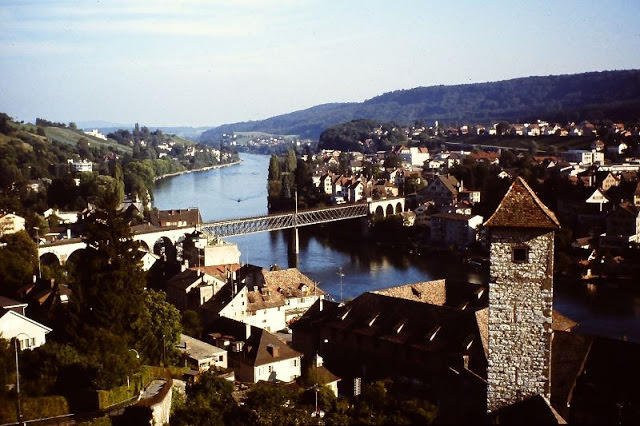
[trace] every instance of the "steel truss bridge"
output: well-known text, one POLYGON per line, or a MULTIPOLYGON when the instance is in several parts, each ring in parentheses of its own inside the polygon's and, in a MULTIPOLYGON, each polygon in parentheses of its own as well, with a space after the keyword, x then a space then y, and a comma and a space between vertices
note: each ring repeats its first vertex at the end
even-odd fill
POLYGON ((336 206, 325 208, 302 210, 293 212, 227 220, 214 222, 204 223, 200 225, 201 231, 218 238, 248 234, 269 231, 286 229, 356 218, 365 217, 369 215, 370 209, 369 204, 364 203, 340 206, 336 206))

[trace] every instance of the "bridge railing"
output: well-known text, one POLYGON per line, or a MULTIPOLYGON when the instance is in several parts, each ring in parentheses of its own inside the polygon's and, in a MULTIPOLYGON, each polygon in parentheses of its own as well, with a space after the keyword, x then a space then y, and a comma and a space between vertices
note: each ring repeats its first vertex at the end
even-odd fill
POLYGON ((315 224, 324 223, 347 219, 367 216, 369 212, 369 206, 365 203, 353 204, 315 209, 304 210, 296 212, 290 212, 254 217, 226 220, 201 224, 200 230, 216 237, 225 237, 237 235, 292 228, 298 226, 306 226, 315 224))

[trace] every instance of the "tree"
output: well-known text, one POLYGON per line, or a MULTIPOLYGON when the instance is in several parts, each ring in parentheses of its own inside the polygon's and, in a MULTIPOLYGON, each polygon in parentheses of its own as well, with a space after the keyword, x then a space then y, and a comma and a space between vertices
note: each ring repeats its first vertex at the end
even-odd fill
POLYGON ((297 165, 297 159, 295 150, 291 149, 289 149, 285 160, 285 170, 291 173, 295 172, 297 165))
POLYGON ((154 364, 158 364, 161 360, 166 365, 177 359, 179 354, 176 345, 179 341, 180 334, 182 331, 180 312, 173 305, 166 301, 166 294, 161 291, 147 290, 145 294, 144 308, 142 310, 141 315, 136 325, 136 347, 145 360, 147 360, 154 364))
POLYGON ((241 422, 251 417, 251 413, 239 408, 232 395, 234 388, 230 382, 215 375, 209 371, 200 375, 198 382, 188 385, 186 389, 187 398, 184 406, 177 409, 172 415, 172 424, 181 425, 225 425, 232 421, 237 424, 255 424, 255 417, 250 421, 241 422))
POLYGON ((144 286, 146 281, 141 262, 142 253, 139 249, 139 243, 133 240, 133 235, 122 210, 116 210, 119 203, 117 194, 108 191, 96 204, 96 209, 87 219, 84 241, 87 245, 83 261, 77 265, 71 277, 71 283, 74 289, 70 307, 71 320, 67 331, 77 347, 92 356, 99 372, 97 384, 105 386, 115 384, 125 376, 128 367, 122 364, 127 358, 127 351, 135 345, 140 337, 140 324, 144 322, 147 308, 144 286))
POLYGON ((281 177, 281 173, 280 164, 278 157, 274 154, 272 154, 270 158, 270 160, 268 172, 268 180, 271 181, 280 181, 281 177))
POLYGON ((384 168, 397 168, 401 166, 401 160, 399 156, 397 154, 393 153, 388 153, 385 157, 383 164, 384 168))
POLYGON ((203 327, 198 313, 192 310, 185 310, 182 314, 182 324, 183 332, 188 335, 193 337, 200 338, 203 330, 203 327))
POLYGON ((8 297, 15 297, 16 290, 23 285, 32 281, 33 274, 37 267, 38 257, 37 246, 25 230, 16 233, 4 235, 0 240, 0 258, 0 276, 2 279, 0 282, 0 294, 4 294, 8 297))

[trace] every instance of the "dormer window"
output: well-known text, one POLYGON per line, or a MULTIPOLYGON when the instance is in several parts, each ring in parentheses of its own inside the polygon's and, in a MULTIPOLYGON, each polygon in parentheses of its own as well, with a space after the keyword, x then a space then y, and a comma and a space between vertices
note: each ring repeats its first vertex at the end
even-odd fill
POLYGON ((376 321, 380 314, 381 313, 376 313, 370 318, 368 322, 368 326, 371 327, 375 321, 376 321))
POLYGON ((529 248, 526 246, 514 246, 512 249, 512 261, 515 263, 527 263, 529 260, 529 248))

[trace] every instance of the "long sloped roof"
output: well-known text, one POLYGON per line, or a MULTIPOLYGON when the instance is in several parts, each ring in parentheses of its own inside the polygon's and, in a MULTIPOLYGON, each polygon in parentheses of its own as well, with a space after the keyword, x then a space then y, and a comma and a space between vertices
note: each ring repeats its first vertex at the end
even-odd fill
POLYGON ((491 217, 485 222, 484 226, 489 227, 530 228, 555 229, 560 228, 560 224, 554 213, 547 207, 542 202, 524 180, 519 176, 513 183, 491 217))

